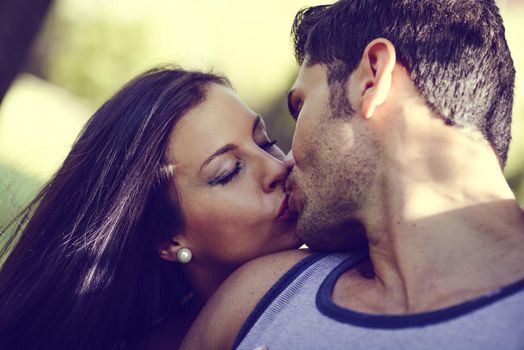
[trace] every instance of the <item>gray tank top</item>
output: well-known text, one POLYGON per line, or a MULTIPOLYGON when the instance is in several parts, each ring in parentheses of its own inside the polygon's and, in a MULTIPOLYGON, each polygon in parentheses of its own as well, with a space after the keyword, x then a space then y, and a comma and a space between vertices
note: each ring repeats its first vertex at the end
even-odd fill
POLYGON ((269 350, 286 349, 350 349, 363 350, 386 349, 390 350, 421 349, 500 349, 509 350, 524 349, 524 279, 518 282, 462 304, 436 311, 402 316, 364 314, 339 307, 332 302, 331 297, 336 280, 341 274, 367 258, 367 252, 358 252, 350 254, 317 254, 306 257, 286 273, 279 280, 264 296, 248 318, 239 333, 233 348, 251 350, 264 344, 269 350))

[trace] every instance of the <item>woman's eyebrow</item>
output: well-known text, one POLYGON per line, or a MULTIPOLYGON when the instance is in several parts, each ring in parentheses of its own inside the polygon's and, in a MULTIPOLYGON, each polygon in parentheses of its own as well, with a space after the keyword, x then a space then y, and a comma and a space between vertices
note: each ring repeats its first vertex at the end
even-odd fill
MULTIPOLYGON (((208 158, 206 159, 200 168, 199 172, 215 158, 218 156, 233 150, 237 149, 237 146, 233 144, 227 144, 216 151, 208 158)), ((256 115, 256 116, 253 123, 252 131, 253 135, 257 129, 257 128, 261 121, 261 117, 260 115, 256 115)))
POLYGON ((204 162, 200 168, 200 171, 207 165, 215 158, 218 156, 236 149, 237 147, 236 145, 232 144, 228 144, 220 148, 216 151, 207 159, 204 162))

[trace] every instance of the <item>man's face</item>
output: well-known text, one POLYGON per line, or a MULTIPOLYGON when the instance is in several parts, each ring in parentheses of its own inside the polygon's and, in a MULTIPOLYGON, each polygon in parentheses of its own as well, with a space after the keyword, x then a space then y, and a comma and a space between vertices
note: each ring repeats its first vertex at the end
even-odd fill
POLYGON ((309 67, 303 66, 289 95, 290 112, 298 119, 293 140, 292 150, 296 163, 288 179, 289 203, 291 211, 298 216, 297 233, 301 239, 313 249, 326 250, 343 250, 355 248, 363 243, 363 230, 356 215, 361 206, 376 171, 374 139, 366 127, 364 119, 345 111, 349 108, 330 108, 330 89, 327 83, 325 67, 319 64, 309 67))

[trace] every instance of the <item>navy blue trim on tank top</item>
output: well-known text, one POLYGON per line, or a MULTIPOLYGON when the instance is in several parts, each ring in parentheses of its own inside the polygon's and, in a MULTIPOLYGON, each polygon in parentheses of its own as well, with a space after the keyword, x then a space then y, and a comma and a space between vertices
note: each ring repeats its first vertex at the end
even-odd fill
POLYGON ((279 279, 265 294, 250 314, 237 335, 236 339, 232 348, 233 349, 237 348, 249 332, 259 318, 266 310, 276 297, 278 297, 287 287, 293 281, 305 270, 310 266, 328 254, 322 253, 315 253, 304 258, 297 263, 283 275, 279 279))
POLYGON ((332 301, 332 297, 336 281, 345 272, 356 265, 353 256, 344 261, 332 271, 328 275, 323 282, 320 287, 316 297, 316 304, 319 311, 326 316, 336 320, 340 322, 362 327, 371 328, 398 329, 416 327, 421 327, 447 321, 472 312, 507 297, 520 291, 524 290, 524 279, 518 281, 489 293, 466 302, 457 305, 434 311, 405 315, 390 315, 368 314, 351 310, 338 306, 332 301))

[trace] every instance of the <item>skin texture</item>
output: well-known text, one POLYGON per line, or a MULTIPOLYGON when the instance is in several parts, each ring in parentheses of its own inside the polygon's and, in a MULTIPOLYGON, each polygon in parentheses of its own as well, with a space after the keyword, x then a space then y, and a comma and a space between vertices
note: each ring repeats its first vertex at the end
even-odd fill
POLYGON ((335 115, 330 105, 329 92, 325 72, 320 65, 301 71, 289 95, 290 106, 301 116, 297 120, 292 151, 295 159, 295 164, 288 180, 287 187, 290 192, 290 209, 298 216, 297 233, 311 248, 325 251, 357 248, 361 243, 362 228, 354 217, 354 213, 358 211, 373 179, 377 167, 376 161, 379 150, 373 137, 366 129, 360 127, 359 120, 343 109, 339 109, 339 114, 335 115), (344 191, 340 191, 340 184, 344 184, 344 191), (354 235, 349 235, 347 231, 353 231, 354 235), (316 140, 309 143, 305 140, 316 140), (342 230, 347 234, 341 235, 342 230), (355 120, 350 124, 348 120, 355 120), (353 129, 352 124, 357 124, 353 129))
MULTIPOLYGON (((477 131, 464 128, 449 127, 433 115, 414 86, 406 69, 396 61, 395 47, 387 39, 377 38, 367 45, 358 66, 348 79, 345 96, 356 113, 352 117, 328 118, 330 107, 325 80, 326 66, 303 64, 294 88, 303 96, 292 97, 292 113, 299 117, 293 147, 296 164, 290 175, 291 207, 298 215, 298 233, 309 245, 331 250, 331 241, 346 241, 349 246, 357 235, 354 225, 346 226, 346 222, 358 222, 366 228, 370 259, 341 275, 334 287, 333 301, 342 307, 365 313, 402 315, 437 310, 462 303, 524 278, 524 215, 504 178, 494 151, 477 131), (324 191, 336 196, 331 186, 338 187, 340 203, 333 203, 324 191), (325 214, 319 216, 320 223, 312 223, 313 209, 325 214), (319 232, 310 232, 304 223, 319 225, 319 232), (322 224, 338 230, 322 229, 322 224), (324 130, 323 122, 330 126, 324 130)), ((253 306, 278 278, 273 271, 286 271, 293 262, 301 259, 298 253, 256 259, 230 277, 198 318, 183 344, 185 349, 230 347, 241 326, 251 311, 250 307, 233 307, 224 301, 234 295, 235 304, 253 306), (255 275, 258 283, 246 288, 246 281, 251 281, 255 275)))

